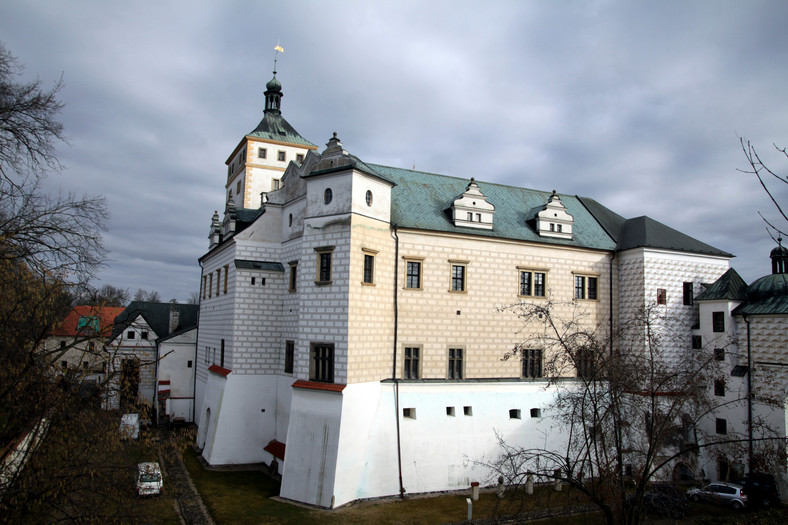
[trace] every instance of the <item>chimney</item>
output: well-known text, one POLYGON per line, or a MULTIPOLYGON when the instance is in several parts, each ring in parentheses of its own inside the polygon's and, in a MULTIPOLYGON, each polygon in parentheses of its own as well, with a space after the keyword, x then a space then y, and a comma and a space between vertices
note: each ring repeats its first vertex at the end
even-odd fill
POLYGON ((169 314, 169 330, 168 335, 176 331, 180 326, 180 312, 176 304, 171 304, 169 314))

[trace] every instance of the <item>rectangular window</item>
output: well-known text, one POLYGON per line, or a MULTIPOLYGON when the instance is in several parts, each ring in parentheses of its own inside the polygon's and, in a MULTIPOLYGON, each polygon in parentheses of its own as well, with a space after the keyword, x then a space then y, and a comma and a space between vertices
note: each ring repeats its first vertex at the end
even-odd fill
POLYGON ((598 297, 598 278, 593 276, 575 275, 575 280, 574 284, 575 292, 574 299, 581 299, 596 300, 598 297))
POLYGON ((127 332, 127 339, 131 340, 134 339, 135 339, 135 332, 132 330, 127 332))
POLYGON ((300 163, 299 164, 303 163, 304 159, 304 154, 300 153, 299 153, 297 154, 296 155, 296 162, 300 163))
POLYGON ((65 349, 67 344, 68 343, 64 340, 61 340, 60 343, 60 349, 65 349))
POLYGON ((220 294, 220 292, 221 268, 216 270, 216 276, 217 274, 216 283, 216 292, 217 298, 220 294))
POLYGON ((205 299, 206 297, 207 285, 207 276, 204 275, 203 277, 202 286, 202 299, 205 299))
POLYGON ((575 299, 586 299, 585 286, 585 276, 575 276, 575 299))
POLYGON ((193 366, 193 362, 192 360, 188 360, 187 363, 187 368, 192 368, 193 366))
POLYGON ((416 409, 411 407, 407 408, 403 408, 403 418, 408 419, 416 419, 416 409))
POLYGON ((241 187, 242 183, 240 180, 237 182, 236 189, 236 194, 239 198, 240 197, 241 191, 241 187))
POLYGON ((509 418, 512 419, 521 419, 521 410, 519 409, 510 409, 509 412, 509 418))
POLYGON ((701 349, 702 349, 702 336, 700 335, 693 335, 691 339, 691 348, 696 350, 701 349))
POLYGON ((274 191, 279 190, 281 187, 281 180, 276 178, 272 178, 272 187, 271 185, 272 191, 274 191))
POLYGON ((575 362, 577 370, 577 377, 582 378, 586 380, 590 380, 594 378, 595 370, 594 356, 592 352, 588 350, 582 350, 577 353, 575 357, 575 362))
POLYGON ((450 348, 448 352, 448 379, 463 379, 463 348, 450 348))
POLYGON ((587 277, 587 298, 590 300, 596 300, 598 297, 598 278, 594 277, 587 277))
POLYGON ((450 417, 455 417, 455 407, 453 406, 447 406, 446 409, 446 415, 450 417))
POLYGON ((148 338, 148 332, 146 331, 142 331, 140 335, 142 340, 147 340, 148 338))
POLYGON ((716 418, 716 433, 722 435, 723 435, 727 434, 727 420, 725 419, 720 418, 716 418))
POLYGON ((208 289, 208 296, 209 298, 212 297, 213 279, 213 273, 211 272, 208 276, 209 280, 208 289))
POLYGON ((667 301, 666 294, 666 289, 657 289, 657 304, 664 305, 665 305, 667 301))
POLYGON ((404 364, 403 379, 420 379, 420 374, 419 368, 420 362, 420 347, 405 347, 404 352, 404 364))
POLYGON ((264 148, 260 147, 259 149, 258 147, 258 158, 262 159, 266 159, 267 155, 267 151, 266 148, 264 148))
POLYGON ((334 379, 334 345, 329 343, 311 343, 310 380, 322 382, 333 383, 334 379))
POLYGON ((530 411, 530 417, 533 418, 540 418, 541 416, 541 409, 539 408, 531 408, 530 411))
POLYGON ((724 361, 725 357, 725 350, 722 348, 715 348, 714 351, 714 359, 718 361, 724 361))
POLYGON ((286 340, 285 356, 284 373, 293 373, 294 359, 294 341, 288 340, 287 342, 286 340))
POLYGON ((228 281, 229 265, 225 265, 224 268, 224 276, 223 289, 223 293, 226 294, 228 289, 228 281))
POLYGON ((520 273, 520 291, 519 295, 524 296, 530 296, 532 288, 532 272, 522 271, 520 273))
POLYGON ((288 292, 295 292, 297 288, 297 261, 289 262, 289 283, 288 292))
POLYGON ((411 289, 421 289, 421 273, 422 263, 419 261, 406 261, 406 288, 411 289))
POLYGON ((533 276, 534 282, 533 291, 533 295, 539 297, 544 297, 546 289, 546 273, 535 272, 533 276))
POLYGON ((694 301, 693 284, 692 282, 683 282, 683 305, 693 305, 694 301))
POLYGON ((364 252, 363 282, 365 284, 374 284, 374 269, 375 257, 374 253, 368 252, 364 252))
POLYGON ((713 332, 720 333, 725 331, 725 316, 724 312, 718 311, 713 313, 712 323, 713 325, 713 332))
POLYGON ((464 292, 466 289, 466 265, 453 263, 451 266, 451 292, 464 292))
POLYGON ((541 349, 526 349, 522 351, 522 376, 525 378, 540 378, 543 376, 542 367, 542 360, 543 358, 541 349))
POLYGON ((279 150, 281 151, 278 151, 278 161, 280 161, 284 162, 286 159, 286 153, 287 152, 279 150))
POLYGON ((714 392, 715 396, 725 396, 725 382, 723 379, 719 379, 714 381, 714 392))
POLYGON ((530 270, 526 270, 520 269, 519 296, 527 296, 544 297, 546 288, 546 273, 530 270))
POLYGON ((331 282, 332 272, 332 252, 333 248, 322 248, 316 249, 317 255, 317 277, 316 284, 328 284, 331 282))

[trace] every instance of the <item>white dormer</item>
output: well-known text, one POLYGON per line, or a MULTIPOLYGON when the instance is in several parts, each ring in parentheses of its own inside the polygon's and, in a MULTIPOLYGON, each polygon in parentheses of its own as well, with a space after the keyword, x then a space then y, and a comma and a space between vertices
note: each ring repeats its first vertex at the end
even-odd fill
POLYGON ((554 189, 546 205, 536 214, 536 228, 539 235, 545 237, 551 237, 565 239, 572 239, 573 217, 567 213, 565 208, 554 189))
POLYGON ((487 201, 487 197, 483 195, 478 186, 472 177, 470 182, 466 188, 465 192, 452 203, 452 214, 454 225, 459 226, 492 230, 493 228, 493 216, 495 212, 495 206, 487 201))

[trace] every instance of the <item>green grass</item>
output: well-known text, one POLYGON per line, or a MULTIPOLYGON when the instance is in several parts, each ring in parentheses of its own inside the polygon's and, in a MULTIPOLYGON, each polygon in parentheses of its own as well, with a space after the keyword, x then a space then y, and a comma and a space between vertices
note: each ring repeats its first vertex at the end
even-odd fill
MULTIPOLYGON (((323 524, 363 524, 372 523, 384 525, 409 524, 435 524, 464 521, 467 516, 467 494, 449 494, 427 497, 412 497, 359 502, 331 510, 324 510, 302 507, 270 499, 279 494, 279 484, 261 472, 255 471, 227 471, 205 470, 193 450, 189 449, 184 453, 184 462, 209 512, 218 525, 275 523, 290 524, 314 523, 323 524)), ((473 519, 489 518, 537 508, 560 507, 578 504, 581 500, 575 495, 566 491, 558 493, 544 486, 525 499, 513 498, 500 502, 494 493, 483 493, 478 501, 474 503, 473 519)), ((595 521, 585 518, 578 519, 575 523, 586 525, 595 521)), ((571 518, 564 518, 556 522, 564 523, 571 522, 571 518)))

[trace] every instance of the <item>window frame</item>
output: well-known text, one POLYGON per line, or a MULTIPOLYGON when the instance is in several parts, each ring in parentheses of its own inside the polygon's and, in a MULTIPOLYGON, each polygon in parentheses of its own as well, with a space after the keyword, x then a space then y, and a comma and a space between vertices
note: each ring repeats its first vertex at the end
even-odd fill
POLYGON ((422 379, 422 345, 409 345, 407 346, 403 346, 403 364, 402 379, 422 379))
POLYGON ((448 347, 447 358, 447 379, 454 380, 460 380, 465 379, 465 347, 463 346, 448 347))
POLYGON ((267 159, 267 148, 259 147, 258 148, 258 158, 261 159, 267 159))
POLYGON ((424 259, 415 257, 403 257, 405 264, 405 284, 404 289, 409 290, 423 290, 423 265, 424 259), (414 265, 418 270, 414 277, 418 280, 418 287, 411 286, 411 279, 412 275, 410 271, 410 265, 414 265))
POLYGON ((694 306, 694 286, 692 281, 684 281, 683 284, 683 305, 688 306, 694 306))
POLYGON ((329 247, 323 247, 315 248, 316 258, 316 264, 315 285, 329 285, 332 283, 333 269, 333 256, 334 246, 329 247), (327 260, 327 265, 323 262, 327 260))
POLYGON ((363 248, 362 249, 363 258, 362 275, 361 284, 367 286, 375 286, 375 276, 376 256, 379 251, 363 248))
POLYGON ((712 314, 712 331, 715 333, 725 333, 725 311, 713 311, 712 314))
POLYGON ((656 304, 661 305, 666 305, 667 303, 667 290, 664 288, 657 288, 656 304))
POLYGON ((521 352, 521 377, 527 379, 539 379, 544 377, 543 372, 543 361, 544 357, 542 349, 523 349, 521 352))
POLYGON ((715 433, 718 435, 727 435, 727 420, 723 418, 716 418, 715 425, 715 433))
POLYGON ((322 342, 310 342, 310 360, 309 375, 310 381, 329 383, 334 383, 335 349, 334 343, 322 342), (318 355, 320 351, 324 351, 324 355, 318 355))
POLYGON ((228 283, 229 265, 225 265, 224 268, 223 294, 227 294, 228 290, 228 283))
POLYGON ((288 292, 293 293, 297 291, 297 273, 298 261, 289 261, 288 292))
POLYGON ((302 164, 305 158, 305 155, 302 153, 297 153, 296 156, 296 162, 300 164, 302 164))
POLYGON ((726 394, 726 385, 724 379, 715 379, 713 383, 713 387, 714 395, 718 397, 724 397, 726 394))
POLYGON ((449 260, 450 270, 450 282, 449 293, 467 293, 468 289, 468 271, 469 261, 457 260, 449 260), (458 277, 455 274, 455 269, 459 269, 462 268, 462 275, 458 277), (458 282, 461 287, 459 290, 457 287, 458 282))
POLYGON ((295 344, 294 340, 286 340, 285 345, 284 373, 292 374, 294 369, 294 358, 295 344))
POLYGON ((278 150, 277 155, 277 160, 280 162, 286 162, 286 151, 284 150, 278 150))
POLYGON ((599 301, 599 287, 600 275, 598 274, 583 272, 573 272, 574 289, 573 296, 575 300, 594 301, 599 301))
POLYGON ((548 271, 547 269, 518 266, 518 297, 529 298, 546 298, 547 286, 547 279, 548 271), (529 274, 526 291, 523 286, 523 274, 529 274), (541 283, 537 283, 538 280, 537 276, 541 277, 541 283))

